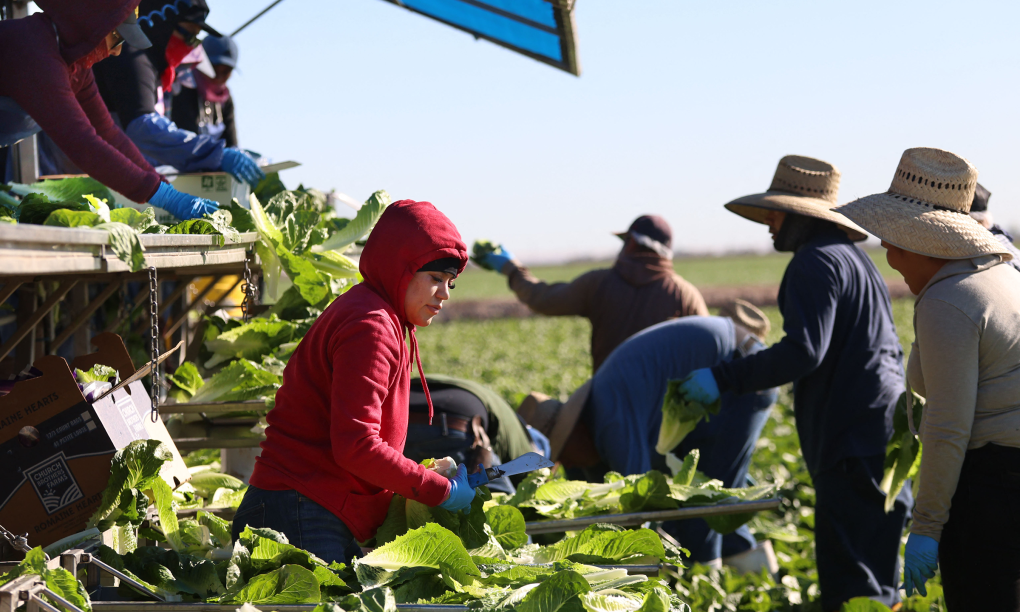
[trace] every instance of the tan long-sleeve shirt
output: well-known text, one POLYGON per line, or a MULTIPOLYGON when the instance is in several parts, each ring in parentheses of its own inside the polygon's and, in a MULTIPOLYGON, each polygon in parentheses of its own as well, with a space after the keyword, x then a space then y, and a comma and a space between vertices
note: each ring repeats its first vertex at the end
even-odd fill
POLYGON ((916 298, 914 319, 915 339, 908 364, 908 378, 913 389, 927 399, 920 430, 922 449, 919 490, 913 514, 912 532, 939 540, 944 525, 948 519, 966 451, 992 443, 1010 447, 1020 447, 1020 277, 1012 267, 1003 264, 998 255, 948 262, 932 279, 916 298))
POLYGON ((612 268, 589 271, 569 283, 548 284, 534 277, 527 268, 512 261, 505 269, 510 287, 522 302, 538 313, 548 315, 574 315, 588 318, 592 325, 591 351, 594 372, 616 347, 634 333, 669 319, 692 315, 708 316, 709 312, 700 291, 673 270, 671 261, 652 254, 621 254, 612 268))

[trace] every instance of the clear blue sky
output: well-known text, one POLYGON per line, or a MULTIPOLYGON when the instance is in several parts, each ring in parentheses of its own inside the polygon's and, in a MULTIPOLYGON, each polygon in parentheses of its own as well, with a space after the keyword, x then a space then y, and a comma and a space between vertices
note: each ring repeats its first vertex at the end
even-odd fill
MULTIPOLYGON (((1005 226, 1020 227, 1020 160, 1017 119, 1020 2, 697 2, 674 0, 576 0, 582 76, 577 78, 380 0, 286 0, 238 36, 241 72, 232 79, 242 145, 279 160, 294 159, 305 165, 282 174, 285 182, 341 191, 360 200, 382 187, 395 197, 432 201, 456 223, 467 242, 484 237, 502 242, 525 261, 614 252, 619 242, 610 235, 644 212, 662 214, 673 224, 675 248, 698 251, 770 247, 767 230, 722 209, 729 199, 767 189, 779 157, 792 152, 832 161, 843 173, 840 202, 887 190, 902 151, 911 146, 936 146, 964 155, 980 170, 980 181, 993 193, 990 209, 1005 226)), ((210 0, 210 24, 230 32, 270 0, 210 0)))

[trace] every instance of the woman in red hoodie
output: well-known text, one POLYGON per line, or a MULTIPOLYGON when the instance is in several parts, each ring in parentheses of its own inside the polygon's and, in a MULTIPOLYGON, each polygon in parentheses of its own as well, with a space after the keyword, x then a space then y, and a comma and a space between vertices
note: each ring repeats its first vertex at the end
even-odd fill
POLYGON ((268 414, 266 436, 247 491, 232 523, 235 540, 246 525, 271 528, 285 534, 290 542, 328 561, 349 562, 359 553, 356 542, 370 539, 385 518, 393 493, 455 512, 469 507, 474 495, 462 464, 455 479, 448 479, 403 456, 408 421, 411 363, 415 361, 428 397, 417 348, 414 326, 427 326, 443 306, 455 279, 467 263, 466 247, 453 223, 430 203, 405 200, 389 206, 368 239, 359 266, 365 281, 335 300, 318 318, 288 361, 274 409, 268 414), (404 337, 410 337, 410 351, 404 337))

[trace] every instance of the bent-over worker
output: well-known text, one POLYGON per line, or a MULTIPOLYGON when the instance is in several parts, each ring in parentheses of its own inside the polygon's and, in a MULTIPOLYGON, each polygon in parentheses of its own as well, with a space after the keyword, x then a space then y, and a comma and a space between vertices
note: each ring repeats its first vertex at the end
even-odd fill
POLYGON ((411 363, 416 363, 427 398, 427 386, 421 368, 414 326, 427 326, 442 307, 457 276, 467 263, 467 250, 454 224, 430 203, 405 200, 389 205, 368 238, 359 267, 365 280, 336 299, 316 320, 287 363, 274 408, 267 417, 268 429, 247 490, 233 521, 234 538, 247 526, 272 528, 285 534, 292 543, 328 561, 348 563, 360 553, 356 542, 370 539, 385 518, 393 493, 454 512, 468 508, 475 495, 462 464, 455 479, 448 479, 402 456, 408 425, 411 363))
MULTIPOLYGON (((480 464, 487 468, 538 449, 532 434, 511 406, 497 393, 477 382, 445 375, 430 374, 428 385, 430 397, 426 397, 422 384, 416 380, 411 381, 409 424, 404 453, 408 458, 420 462, 425 459, 449 456, 459 464, 465 464, 469 473, 474 473, 480 464), (429 398, 434 408, 434 414, 430 424, 428 404, 429 398)), ((509 477, 504 476, 485 485, 493 491, 514 494, 514 488, 509 477)))
MULTIPOLYGON (((668 380, 685 377, 690 371, 757 353, 765 348, 758 335, 766 333, 768 322, 763 313, 746 304, 735 319, 724 317, 689 317, 663 322, 637 333, 615 349, 592 378, 563 403, 534 392, 524 400, 518 412, 528 423, 549 437, 552 460, 558 460, 572 472, 581 471, 587 481, 601 482, 609 469, 625 475, 642 474, 652 469, 669 473, 665 457, 655 452, 668 380)), ((720 414, 698 425, 673 452, 680 458, 697 447, 701 454, 698 470, 730 487, 744 487, 753 450, 776 397, 775 388, 756 393, 723 393, 720 414)), ((757 557, 755 570, 770 565, 764 561, 772 552, 769 545, 748 556, 758 543, 745 526, 724 537, 711 530, 703 519, 664 523, 664 527, 691 551, 691 559, 703 563, 718 563, 720 558, 757 557)))
POLYGON ((509 286, 521 301, 537 313, 555 316, 574 315, 588 318, 592 326, 591 352, 594 372, 620 343, 638 331, 672 318, 694 315, 709 315, 708 309, 700 292, 673 270, 672 233, 668 222, 660 216, 646 215, 636 219, 627 231, 617 234, 625 243, 612 268, 589 271, 569 283, 548 284, 536 278, 505 249, 498 253, 491 253, 480 263, 507 276, 509 286))
POLYGON ((128 137, 115 124, 99 94, 92 68, 106 58, 119 56, 124 45, 148 46, 150 42, 139 27, 135 15, 138 0, 97 0, 86 4, 73 0, 38 0, 43 12, 25 18, 0 22, 0 146, 8 146, 40 130, 44 131, 79 168, 100 182, 137 202, 147 202, 168 210, 185 219, 201 216, 206 210, 215 209, 215 203, 177 191, 158 174, 128 137))
POLYGON ((945 601, 948 611, 977 610, 1020 611, 1020 419, 1020 276, 1006 263, 1013 253, 968 216, 978 173, 967 160, 944 150, 920 148, 905 150, 888 192, 862 198, 837 210, 883 240, 889 264, 901 273, 916 298, 914 313, 915 338, 906 370, 911 387, 926 399, 920 423, 921 458, 918 494, 905 552, 904 589, 909 596, 914 588, 926 595, 924 583, 941 567, 945 601))
POLYGON ((837 202, 840 172, 828 162, 800 156, 782 157, 769 191, 740 198, 725 205, 731 212, 769 226, 777 251, 795 253, 784 274, 778 297, 785 335, 779 342, 756 354, 693 372, 680 388, 690 397, 708 403, 724 392, 746 393, 793 382, 795 418, 804 458, 816 491, 815 536, 822 609, 835 610, 850 598, 866 596, 891 607, 898 602, 898 549, 908 510, 912 502, 909 487, 904 487, 890 513, 885 512, 885 495, 881 487, 886 446, 891 437, 893 411, 904 388, 902 352, 894 324, 887 286, 870 257, 852 243, 867 236, 847 218, 830 210, 837 202))

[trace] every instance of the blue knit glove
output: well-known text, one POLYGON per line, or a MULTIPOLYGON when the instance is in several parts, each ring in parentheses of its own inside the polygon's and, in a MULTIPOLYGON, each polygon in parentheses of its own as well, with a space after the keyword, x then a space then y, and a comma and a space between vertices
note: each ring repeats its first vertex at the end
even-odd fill
POLYGON ((447 500, 440 504, 440 507, 452 512, 458 512, 466 509, 469 510, 476 491, 468 483, 466 466, 462 463, 458 468, 455 478, 450 479, 450 492, 447 500))
POLYGON ((497 272, 501 272, 504 265, 513 259, 514 259, 514 255, 500 244, 500 251, 488 253, 482 261, 483 264, 488 267, 497 272))
POLYGON ((939 543, 932 538, 927 536, 911 533, 908 538, 905 548, 904 561, 904 582, 901 587, 909 598, 915 588, 923 596, 927 596, 925 585, 926 581, 934 577, 938 564, 938 553, 939 543))
POLYGON ((149 204, 163 209, 182 220, 196 219, 212 213, 219 209, 218 203, 213 201, 177 191, 169 183, 161 182, 156 192, 149 200, 149 204))
POLYGON ((700 403, 707 406, 720 399, 720 392, 715 379, 709 368, 702 368, 693 371, 681 382, 680 389, 686 399, 700 403))
POLYGON ((222 170, 234 176, 237 180, 246 182, 254 189, 261 180, 265 179, 265 174, 248 154, 236 148, 226 148, 223 153, 222 164, 222 170))

